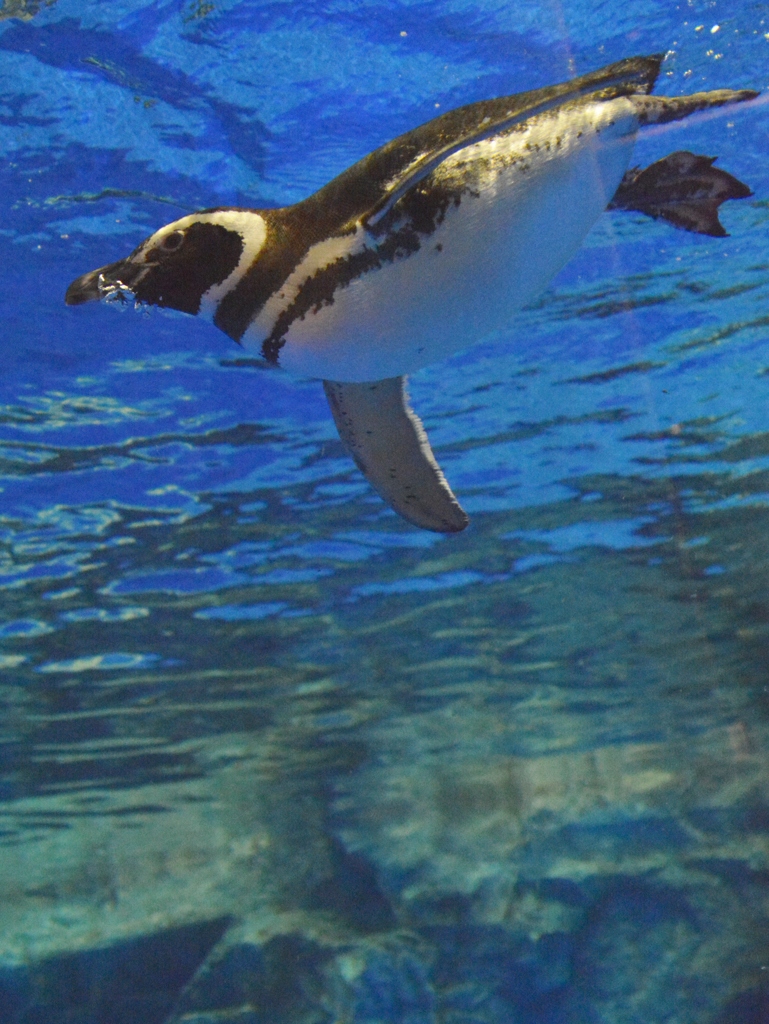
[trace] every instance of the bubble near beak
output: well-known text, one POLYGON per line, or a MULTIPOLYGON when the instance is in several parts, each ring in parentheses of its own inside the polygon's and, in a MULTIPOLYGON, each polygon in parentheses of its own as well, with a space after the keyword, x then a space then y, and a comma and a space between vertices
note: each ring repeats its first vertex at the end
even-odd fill
POLYGON ((97 269, 81 276, 70 284, 65 295, 66 305, 77 305, 102 299, 125 298, 131 296, 130 278, 137 278, 137 267, 132 267, 128 260, 123 260, 97 269))

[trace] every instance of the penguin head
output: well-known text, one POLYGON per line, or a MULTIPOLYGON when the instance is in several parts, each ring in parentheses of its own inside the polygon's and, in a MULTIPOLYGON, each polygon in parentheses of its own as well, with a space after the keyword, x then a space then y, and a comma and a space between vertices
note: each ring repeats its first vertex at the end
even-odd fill
POLYGON ((69 306, 100 299, 133 298, 137 303, 170 308, 194 315, 205 312, 213 316, 219 301, 234 285, 259 254, 266 237, 265 219, 256 211, 233 208, 225 208, 195 213, 168 224, 151 235, 126 258, 84 274, 69 285, 65 299, 69 306))

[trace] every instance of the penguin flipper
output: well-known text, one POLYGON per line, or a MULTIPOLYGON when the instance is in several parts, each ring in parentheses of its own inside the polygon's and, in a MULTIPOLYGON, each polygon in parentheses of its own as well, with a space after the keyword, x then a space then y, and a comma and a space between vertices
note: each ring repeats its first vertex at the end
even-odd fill
POLYGON ((533 118, 574 100, 594 95, 606 100, 620 96, 646 96, 654 86, 664 54, 629 58, 558 85, 473 104, 455 109, 396 139, 375 151, 316 194, 326 202, 333 199, 335 208, 341 209, 352 200, 358 207, 350 220, 351 224, 360 221, 371 230, 390 211, 400 198, 456 152, 506 131, 533 118), (366 194, 367 208, 358 206, 361 199, 359 180, 363 177, 369 182, 375 194, 366 194))
POLYGON ((677 151, 643 169, 635 168, 627 172, 610 204, 610 208, 642 212, 654 218, 663 219, 679 228, 715 237, 722 237, 727 234, 719 219, 718 211, 721 204, 730 199, 744 199, 753 194, 749 187, 727 172, 713 166, 715 159, 685 151, 677 151))
POLYGON ((323 385, 341 440, 368 481, 393 510, 416 526, 437 532, 452 533, 462 531, 470 520, 452 492, 434 456, 421 421, 409 404, 406 389, 406 378, 402 376, 364 383, 344 383, 325 380, 323 385))

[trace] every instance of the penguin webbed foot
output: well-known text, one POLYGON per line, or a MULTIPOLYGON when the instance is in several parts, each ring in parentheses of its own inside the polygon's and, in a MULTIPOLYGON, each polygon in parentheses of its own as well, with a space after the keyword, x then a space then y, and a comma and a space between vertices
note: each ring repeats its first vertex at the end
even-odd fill
POLYGON ((727 233, 719 219, 719 207, 725 200, 746 198, 754 194, 749 187, 727 172, 713 166, 716 159, 683 151, 677 151, 643 169, 637 167, 627 171, 608 208, 642 212, 654 218, 666 220, 678 228, 715 237, 725 237, 727 233))

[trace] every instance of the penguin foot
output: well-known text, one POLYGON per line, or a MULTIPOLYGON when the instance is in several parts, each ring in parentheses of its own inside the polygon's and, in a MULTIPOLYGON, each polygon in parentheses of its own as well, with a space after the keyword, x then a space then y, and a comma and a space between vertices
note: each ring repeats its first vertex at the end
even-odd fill
POLYGON ((636 167, 627 172, 608 208, 642 212, 656 219, 664 219, 678 228, 715 237, 725 237, 727 233, 719 219, 719 206, 728 199, 741 199, 754 195, 749 187, 730 174, 713 166, 715 159, 685 151, 677 151, 643 169, 636 167))

